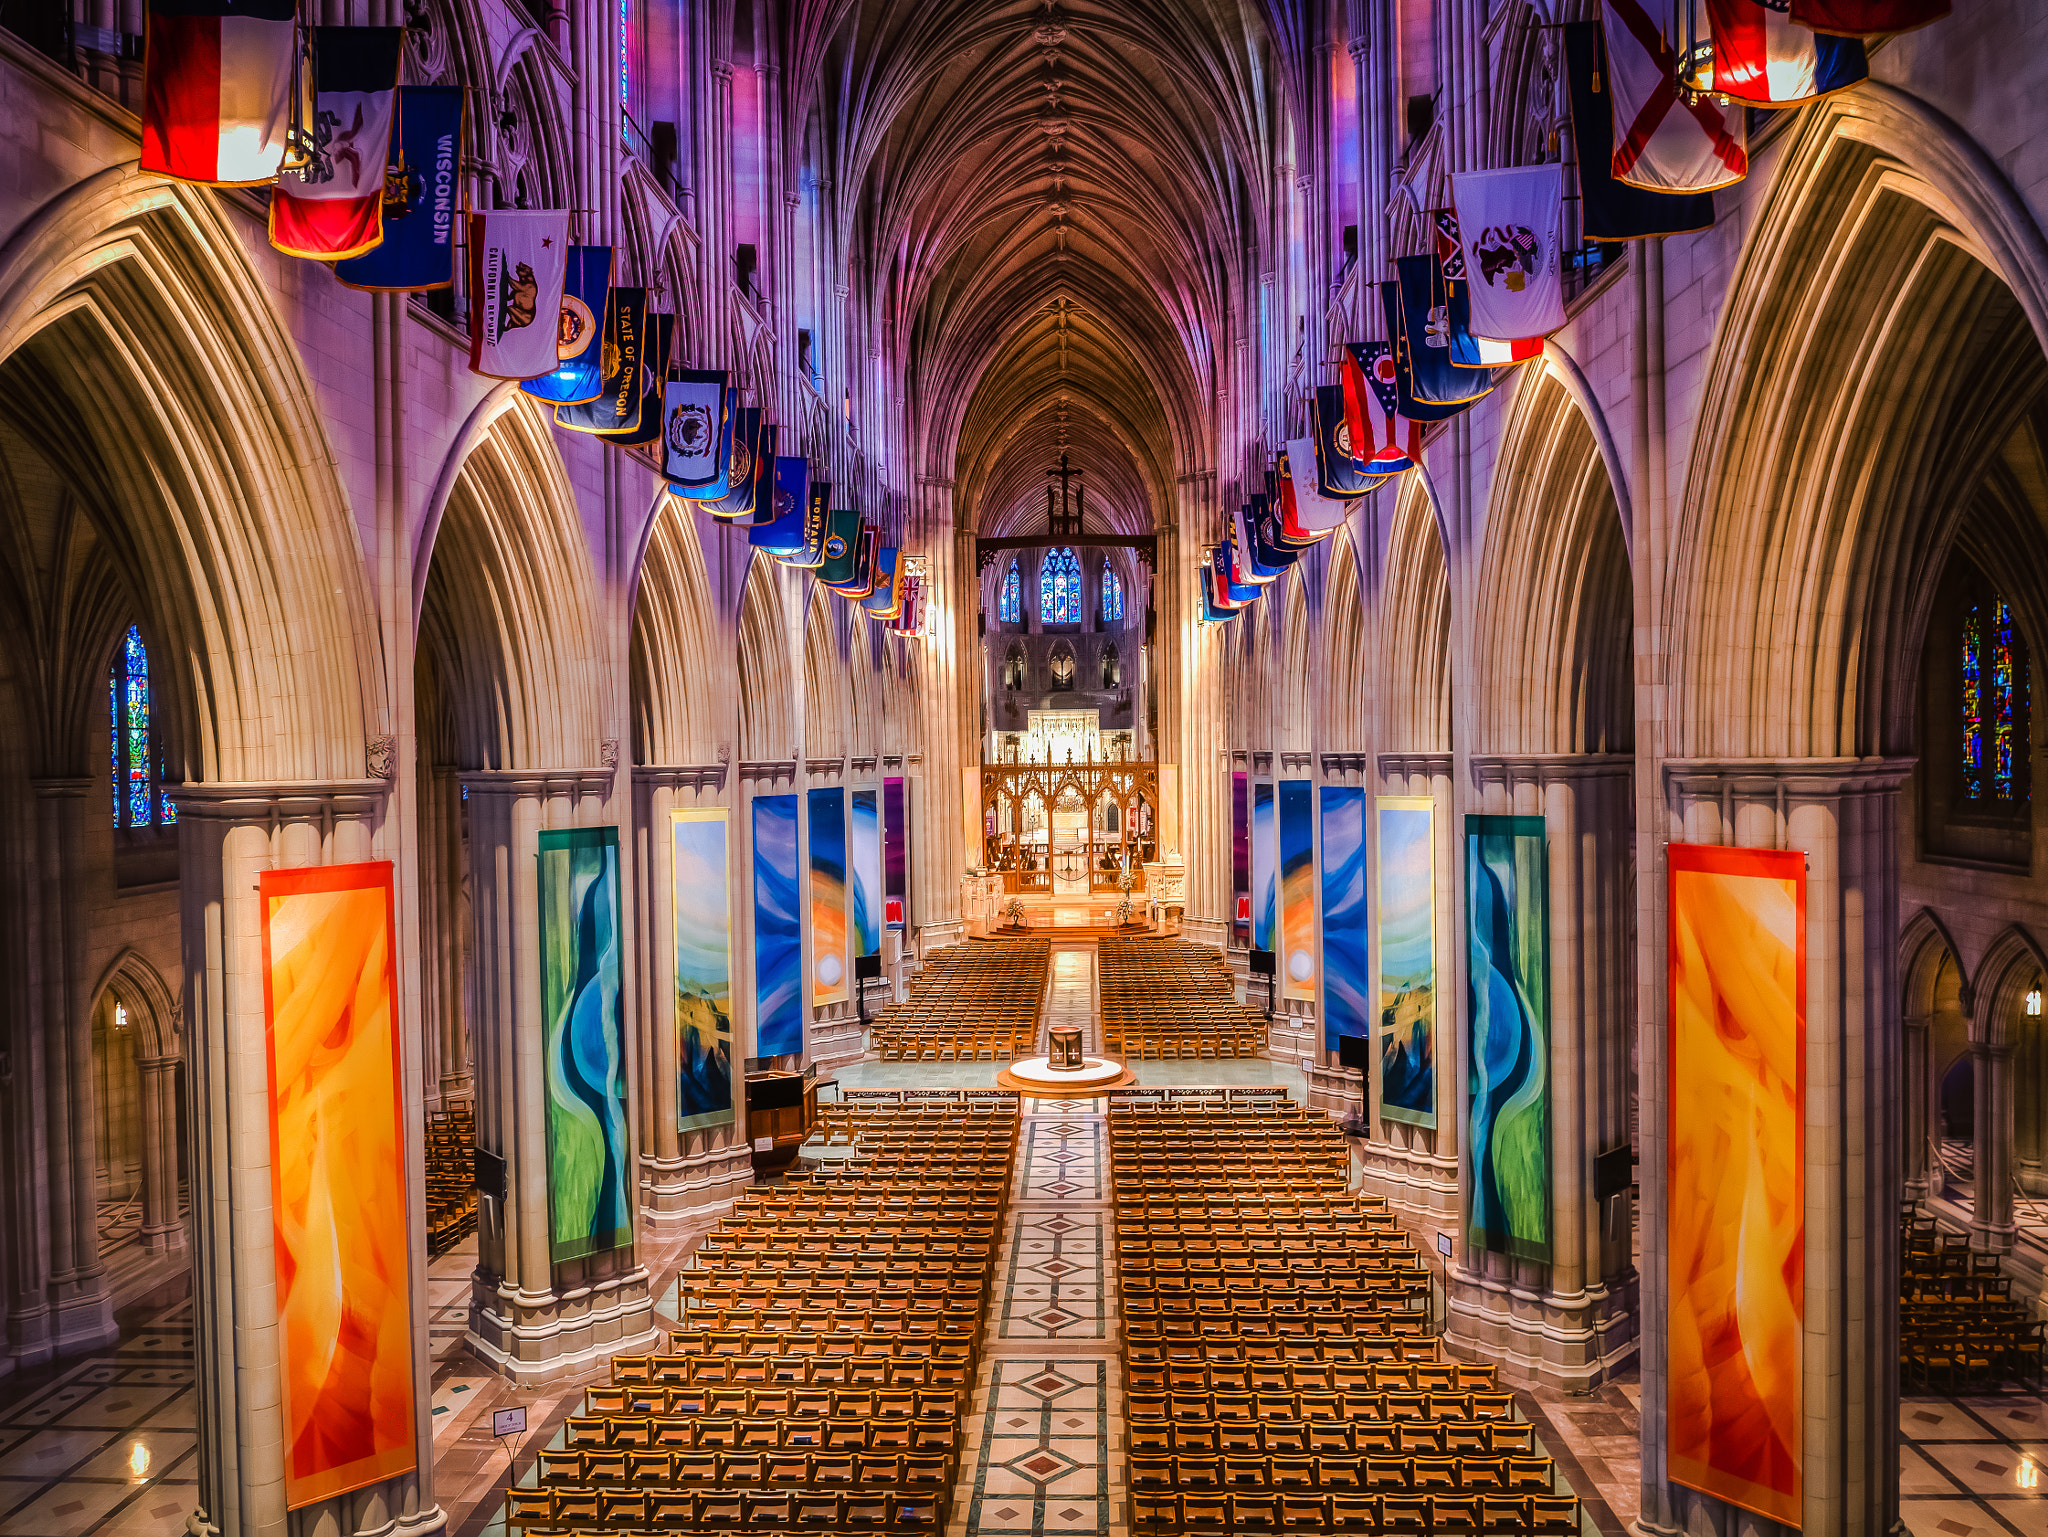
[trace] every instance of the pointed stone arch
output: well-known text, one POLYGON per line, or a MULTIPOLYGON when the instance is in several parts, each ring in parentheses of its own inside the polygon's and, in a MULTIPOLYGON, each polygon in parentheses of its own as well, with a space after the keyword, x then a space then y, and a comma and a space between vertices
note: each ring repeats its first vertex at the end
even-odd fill
POLYGON ((1277 751, 1303 753, 1310 751, 1316 735, 1311 707, 1310 649, 1311 645, 1306 576, 1298 565, 1283 576, 1284 590, 1276 595, 1269 586, 1268 592, 1282 604, 1283 621, 1280 639, 1279 689, 1272 706, 1275 718, 1274 744, 1277 751))
POLYGON ((1329 541, 1329 563, 1324 610, 1317 637, 1322 653, 1318 714, 1323 750, 1347 754, 1360 751, 1367 738, 1367 722, 1373 682, 1367 645, 1367 623, 1356 549, 1349 524, 1329 541))
POLYGON ((1414 475, 1406 475, 1395 503, 1382 597, 1380 702, 1382 751, 1405 753, 1445 753, 1451 750, 1450 705, 1450 600, 1448 574, 1432 498, 1414 475))
POLYGON ((757 558, 750 564, 742 592, 739 618, 738 661, 740 759, 750 762, 786 761, 797 753, 797 735, 788 640, 774 562, 757 558))
POLYGON ((843 758, 849 752, 848 727, 850 712, 847 663, 841 647, 839 628, 844 616, 833 612, 833 606, 844 601, 829 597, 822 586, 813 586, 804 633, 804 752, 809 758, 843 758))
POLYGON ((675 498, 665 497, 654 518, 646 553, 640 566, 631 637, 630 684, 634 762, 641 764, 704 764, 712 761, 724 739, 727 704, 721 681, 725 671, 717 663, 717 620, 695 522, 675 498))

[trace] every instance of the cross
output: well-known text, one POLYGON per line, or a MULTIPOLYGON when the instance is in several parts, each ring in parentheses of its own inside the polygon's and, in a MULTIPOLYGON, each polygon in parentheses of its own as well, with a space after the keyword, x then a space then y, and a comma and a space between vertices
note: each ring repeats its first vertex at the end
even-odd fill
POLYGON ((1068 511, 1069 480, 1081 477, 1085 472, 1070 467, 1068 452, 1062 449, 1058 468, 1046 471, 1048 479, 1056 479, 1060 482, 1058 514, 1053 513, 1051 486, 1048 487, 1048 516, 1049 534, 1056 535, 1079 531, 1081 518, 1078 502, 1080 490, 1076 489, 1076 508, 1070 519, 1068 511))

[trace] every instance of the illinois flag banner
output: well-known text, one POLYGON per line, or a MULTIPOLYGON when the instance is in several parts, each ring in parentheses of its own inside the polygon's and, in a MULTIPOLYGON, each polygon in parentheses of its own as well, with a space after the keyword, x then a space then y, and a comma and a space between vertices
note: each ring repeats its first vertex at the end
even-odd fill
POLYGON ((521 383, 521 391, 557 405, 594 400, 604 392, 604 338, 613 249, 608 245, 570 246, 564 288, 558 312, 556 341, 557 365, 549 374, 521 383))
POLYGON ((1759 0, 1706 0, 1706 14, 1712 30, 1712 71, 1696 83, 1737 103, 1762 107, 1790 106, 1831 93, 1865 79, 1868 72, 1863 43, 1857 38, 1821 35, 1792 19, 1782 7, 1759 0))
POLYGON ((1951 12, 1950 0, 1790 0, 1790 19, 1817 32, 1853 36, 1899 33, 1914 30, 1946 17, 1951 12))
POLYGON ((1716 105, 1710 97, 1688 98, 1678 90, 1678 59, 1659 22, 1648 15, 1642 0, 1603 0, 1602 14, 1613 119, 1612 177, 1628 185, 1666 193, 1709 191, 1742 180, 1748 169, 1745 119, 1740 104, 1716 105))
POLYGON ((554 371, 559 361, 556 320, 560 309, 568 258, 568 213, 560 211, 496 211, 471 214, 469 236, 470 368, 487 377, 525 380, 554 371))
POLYGON ((386 166, 395 124, 403 28, 318 27, 310 30, 314 94, 311 118, 304 132, 311 151, 304 164, 280 173, 269 206, 269 238, 274 247, 288 254, 328 260, 357 256, 382 243, 386 166))
POLYGON ((463 131, 465 91, 460 87, 401 87, 398 92, 397 120, 384 172, 381 242, 367 253, 335 263, 334 274, 343 285, 371 291, 420 291, 452 287, 456 228, 460 194, 457 168, 463 131))
POLYGON ((730 442, 727 418, 727 374, 722 371, 690 370, 667 383, 664 394, 663 474, 680 493, 697 500, 703 488, 720 479, 720 451, 730 442))
POLYGON ((1563 166, 1551 164, 1500 170, 1455 173, 1453 194, 1464 255, 1473 336, 1502 342, 1541 337, 1565 324, 1562 290, 1562 222, 1563 166))
POLYGON ((283 166, 289 127, 296 37, 294 0, 150 0, 146 22, 140 170, 188 181, 221 186, 269 182, 283 166))

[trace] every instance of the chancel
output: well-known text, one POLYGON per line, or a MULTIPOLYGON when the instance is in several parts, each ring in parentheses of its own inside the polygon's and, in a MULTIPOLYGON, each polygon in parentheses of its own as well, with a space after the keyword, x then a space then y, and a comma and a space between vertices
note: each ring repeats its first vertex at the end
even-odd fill
POLYGON ((1998 1537, 2048 1532, 2048 747, 2038 709, 2048 590, 2048 19, 2021 0, 0 0, 0 896, 0 1537, 917 1537, 1998 1537))

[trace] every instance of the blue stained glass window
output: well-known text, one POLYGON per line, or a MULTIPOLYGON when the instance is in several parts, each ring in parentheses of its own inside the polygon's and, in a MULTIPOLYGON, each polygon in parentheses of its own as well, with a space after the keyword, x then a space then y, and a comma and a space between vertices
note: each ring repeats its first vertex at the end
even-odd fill
POLYGON ((2016 803, 2029 799, 2024 747, 2029 671, 2009 602, 1995 592, 1972 600, 1963 617, 1961 644, 1961 762, 1963 799, 1970 802, 2016 803))
POLYGON ((998 613, 999 623, 1015 623, 1021 621, 1021 576, 1017 562, 1014 558, 1003 581, 999 596, 998 613))
POLYGON ((1082 616, 1082 579, 1078 562, 1071 548, 1061 547, 1048 552, 1041 566, 1040 581, 1041 623, 1079 623, 1082 616))
POLYGON ((158 786, 151 736, 151 704, 148 654, 137 627, 129 627, 109 677, 111 772, 114 825, 132 827, 175 824, 177 817, 175 806, 158 786))
POLYGON ((1106 559, 1102 567, 1101 616, 1104 623, 1120 622, 1124 615, 1124 600, 1119 577, 1106 559))

